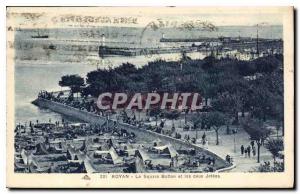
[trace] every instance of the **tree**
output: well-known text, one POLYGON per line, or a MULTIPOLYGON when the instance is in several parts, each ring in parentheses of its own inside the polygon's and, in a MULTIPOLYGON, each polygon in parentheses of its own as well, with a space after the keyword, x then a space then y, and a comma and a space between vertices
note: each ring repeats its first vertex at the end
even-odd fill
POLYGON ((273 101, 274 97, 273 95, 268 89, 264 83, 260 82, 255 84, 255 88, 252 90, 251 97, 251 102, 252 108, 251 112, 253 116, 263 121, 266 121, 268 115, 270 114, 271 108, 274 104, 273 101))
POLYGON ((276 126, 277 138, 279 138, 279 132, 281 127, 282 129, 282 136, 284 136, 284 130, 283 126, 284 116, 283 103, 278 102, 280 103, 277 104, 273 107, 272 108, 273 112, 275 116, 276 124, 275 124, 276 126))
POLYGON ((214 100, 213 99, 212 105, 214 109, 228 114, 229 115, 234 117, 236 122, 237 124, 239 120, 238 113, 242 111, 242 116, 244 116, 244 112, 248 109, 248 98, 249 84, 243 77, 236 75, 232 75, 232 73, 225 72, 220 75, 222 81, 219 81, 218 86, 218 94, 214 100))
POLYGON ((226 124, 226 116, 222 112, 214 111, 215 112, 210 112, 206 113, 206 115, 203 119, 206 125, 212 127, 214 130, 216 134, 216 145, 219 145, 219 130, 221 127, 222 126, 226 124))
POLYGON ((159 107, 155 107, 151 109, 150 108, 149 115, 149 116, 154 117, 155 117, 156 123, 156 127, 157 125, 157 120, 159 116, 161 113, 161 109, 157 108, 159 107))
POLYGON ((172 128, 176 127, 174 125, 174 120, 178 118, 180 116, 180 112, 179 112, 175 110, 171 111, 167 111, 164 113, 164 117, 168 119, 172 120, 172 128))
POLYGON ((271 153, 273 157, 274 163, 274 168, 275 170, 276 157, 280 156, 279 155, 279 152, 282 151, 283 151, 284 147, 283 143, 283 139, 281 138, 277 138, 275 139, 270 139, 266 142, 265 146, 271 153))
POLYGON ((202 69, 207 70, 207 71, 213 69, 211 68, 215 67, 215 63, 217 62, 217 59, 211 55, 209 56, 208 56, 203 59, 204 63, 202 65, 202 69))
POLYGON ((149 72, 153 75, 151 76, 148 75, 148 79, 146 80, 149 92, 150 91, 155 91, 159 90, 162 85, 163 85, 162 81, 163 77, 162 77, 161 73, 157 72, 149 72))
POLYGON ((266 56, 268 57, 264 57, 258 58, 252 61, 252 62, 256 68, 257 73, 258 72, 269 73, 273 71, 282 64, 282 61, 277 59, 275 56, 266 56))
POLYGON ((250 100, 251 112, 253 116, 264 121, 269 118, 277 120, 280 122, 283 121, 283 78, 282 71, 278 70, 269 74, 263 74, 252 82, 252 88, 249 94, 250 100))
POLYGON ((64 75, 63 77, 62 75, 60 82, 59 80, 59 85, 62 87, 66 87, 64 86, 70 87, 71 91, 72 94, 78 92, 80 92, 81 87, 84 86, 84 79, 78 75, 64 75))
POLYGON ((274 94, 272 101, 274 105, 270 107, 270 113, 272 117, 275 121, 275 123, 277 134, 278 139, 279 137, 279 132, 281 128, 282 130, 282 136, 284 136, 284 127, 283 129, 284 113, 283 96, 281 95, 274 96, 276 95, 274 94))
POLYGON ((202 123, 205 117, 203 115, 205 114, 203 113, 204 114, 199 114, 192 116, 191 121, 193 123, 193 127, 195 131, 196 129, 196 141, 198 138, 198 129, 202 123))
POLYGON ((284 162, 278 162, 274 165, 276 166, 272 168, 269 162, 267 162, 263 164, 260 164, 260 166, 254 169, 254 172, 284 172, 284 162))
POLYGON ((204 80, 200 80, 198 81, 202 83, 199 83, 198 88, 199 88, 198 90, 201 95, 205 98, 205 106, 208 106, 208 100, 209 98, 213 98, 215 96, 216 92, 217 85, 209 80, 206 80, 209 78, 204 78, 204 80))
MULTIPOLYGON (((212 100, 212 104, 213 110, 222 112, 225 114, 229 117, 226 123, 227 129, 229 129, 229 125, 232 120, 231 118, 235 118, 235 121, 238 122, 238 113, 240 105, 240 101, 236 98, 234 98, 238 96, 234 95, 230 95, 229 92, 225 92, 223 93, 218 95, 216 98, 212 100)), ((229 132, 226 133, 229 134, 229 132)))
POLYGON ((264 127, 263 123, 260 121, 247 119, 242 122, 242 126, 244 129, 249 135, 251 139, 252 140, 256 142, 257 146, 257 161, 259 164, 260 160, 260 148, 263 144, 265 139, 269 136, 270 132, 270 131, 268 128, 264 127))

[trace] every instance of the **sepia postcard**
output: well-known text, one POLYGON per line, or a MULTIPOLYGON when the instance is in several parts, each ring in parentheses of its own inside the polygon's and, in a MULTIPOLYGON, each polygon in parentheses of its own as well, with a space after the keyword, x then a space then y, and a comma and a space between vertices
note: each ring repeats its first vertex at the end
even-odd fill
POLYGON ((12 188, 293 188, 295 176, 294 129, 294 7, 7 7, 7 131, 7 187, 12 188))

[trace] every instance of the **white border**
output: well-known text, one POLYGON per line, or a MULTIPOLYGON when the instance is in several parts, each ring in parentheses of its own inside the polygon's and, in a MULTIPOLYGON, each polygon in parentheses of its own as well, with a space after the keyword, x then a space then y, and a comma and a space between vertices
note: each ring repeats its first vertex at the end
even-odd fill
MULTIPOLYGON (((190 6, 192 5, 205 6, 262 6, 293 5, 299 8, 300 1, 287 0, 283 1, 279 0, 257 0, 247 1, 233 0, 229 1, 217 0, 202 1, 192 0, 164 0, 166 1, 156 0, 146 1, 142 2, 141 0, 104 0, 100 2, 99 0, 72 0, 68 1, 54 0, 41 2, 40 0, 27 0, 26 2, 23 0, 11 0, 8 2, 1 1, 0 4, 1 11, 0 12, 0 24, 1 28, 0 43, 0 85, 0 91, 5 91, 6 91, 6 6, 37 6, 35 5, 44 6, 111 6, 179 6, 190 6)), ((2 92, 0 99, 0 108, 1 106, 0 115, 0 122, 1 136, 0 145, 2 149, 0 151, 0 156, 2 156, 0 160, 0 169, 2 173, 0 178, 1 188, 1 192, 9 192, 5 187, 5 169, 6 171, 5 163, 6 159, 5 147, 6 137, 5 133, 6 125, 6 96, 5 92, 2 92)), ((296 50, 296 58, 298 58, 299 50, 296 50)), ((299 24, 299 20, 296 19, 297 27, 299 24)), ((298 75, 299 73, 299 68, 296 68, 298 75)), ((296 119, 300 119, 298 114, 296 119)), ((299 92, 299 83, 297 86, 299 92)), ((85 190, 80 192, 86 192, 85 190)), ((299 131, 298 134, 298 138, 299 138, 299 131)), ((131 191, 125 191, 128 192, 133 192, 131 191)), ((297 43, 298 46, 298 40, 297 43)))

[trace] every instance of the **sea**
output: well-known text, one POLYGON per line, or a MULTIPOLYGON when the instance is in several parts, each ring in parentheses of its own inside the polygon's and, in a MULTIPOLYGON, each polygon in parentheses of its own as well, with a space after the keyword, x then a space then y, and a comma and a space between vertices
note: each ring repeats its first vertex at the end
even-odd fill
MULTIPOLYGON (((16 51, 16 58, 14 66, 15 74, 15 123, 26 123, 40 121, 38 122, 60 121, 64 119, 72 121, 77 121, 46 109, 40 108, 31 103, 37 96, 40 90, 57 91, 62 89, 58 84, 61 77, 67 74, 78 74, 84 78, 88 72, 98 69, 94 63, 89 63, 85 57, 82 61, 67 61, 60 57, 56 57, 57 53, 48 50, 46 53, 41 53, 41 46, 55 43, 57 41, 64 42, 64 40, 68 40, 65 44, 80 42, 82 40, 94 40, 96 43, 99 39, 98 35, 103 32, 107 34, 108 40, 113 46, 122 44, 126 46, 126 40, 130 41, 130 45, 138 47, 147 45, 147 41, 152 44, 160 38, 162 32, 147 32, 143 33, 143 37, 140 37, 141 29, 129 29, 105 28, 101 29, 29 29, 16 32, 15 37, 15 43, 14 47, 16 51), (40 35, 49 34, 49 40, 45 39, 41 40, 32 39, 30 35, 37 35, 37 30, 40 35), (33 48, 26 48, 27 43, 32 43, 33 48), (40 53, 33 58, 29 58, 35 55, 35 53, 40 53), (23 58, 18 59, 18 55, 22 55, 23 58), (38 57, 44 55, 48 57, 38 57), (28 56, 23 57, 24 53, 28 56)), ((206 32, 188 31, 189 32, 180 31, 175 33, 171 30, 165 30, 165 37, 175 38, 192 37, 190 38, 205 37, 210 37, 227 36, 236 37, 240 36, 249 37, 256 37, 256 26, 231 26, 219 28, 218 32, 214 32, 210 33, 206 32)), ((123 63, 129 62, 139 67, 141 67, 151 61, 160 59, 171 60, 176 60, 180 58, 180 54, 168 54, 158 55, 129 57, 121 56, 107 57, 101 61, 101 65, 117 66, 123 63)), ((259 32, 261 38, 274 38, 278 39, 282 38, 282 26, 266 26, 261 28, 259 32)), ((190 58, 199 59, 206 57, 205 53, 191 53, 190 58)), ((69 51, 65 53, 69 58, 78 55, 85 55, 85 53, 81 53, 77 51, 69 51)), ((97 60, 97 53, 93 53, 95 59, 97 60)))

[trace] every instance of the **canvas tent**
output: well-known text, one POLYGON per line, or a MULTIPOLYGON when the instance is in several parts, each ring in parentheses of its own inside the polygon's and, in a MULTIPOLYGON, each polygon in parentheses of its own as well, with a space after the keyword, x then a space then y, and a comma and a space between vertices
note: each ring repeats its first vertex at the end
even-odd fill
POLYGON ((144 150, 139 149, 137 150, 136 151, 136 155, 140 157, 143 161, 143 162, 148 161, 150 161, 151 160, 149 156, 144 150))
POLYGON ((153 148, 159 151, 159 153, 165 152, 163 153, 167 153, 169 154, 171 158, 175 157, 179 155, 177 151, 176 151, 172 145, 166 145, 162 146, 157 146, 153 148))

